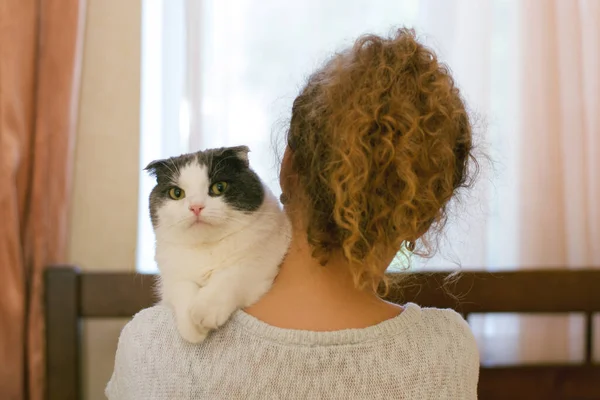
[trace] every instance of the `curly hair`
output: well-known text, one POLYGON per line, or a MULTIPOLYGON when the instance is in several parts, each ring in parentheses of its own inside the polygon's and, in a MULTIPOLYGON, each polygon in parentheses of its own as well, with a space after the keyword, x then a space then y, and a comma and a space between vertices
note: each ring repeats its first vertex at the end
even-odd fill
POLYGON ((310 78, 294 102, 287 142, 291 152, 291 168, 297 177, 302 199, 302 213, 313 255, 325 265, 333 251, 341 252, 351 266, 355 284, 360 287, 367 285, 377 286, 385 272, 381 267, 387 248, 413 252, 416 241, 424 245, 418 248, 431 249, 424 237, 426 232, 440 230, 446 219, 446 206, 457 190, 468 185, 471 167, 474 163, 471 125, 465 105, 447 67, 439 62, 434 52, 418 42, 413 30, 401 29, 389 38, 372 35, 363 36, 348 50, 338 53, 310 78))

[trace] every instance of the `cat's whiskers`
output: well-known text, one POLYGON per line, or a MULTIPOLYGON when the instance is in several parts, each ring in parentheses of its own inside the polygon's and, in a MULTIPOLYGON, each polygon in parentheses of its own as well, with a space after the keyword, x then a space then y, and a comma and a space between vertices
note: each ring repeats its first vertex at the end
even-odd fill
MULTIPOLYGON (((164 163, 163 165, 167 168, 168 168, 170 172, 171 172, 174 176, 176 171, 172 169, 169 165, 170 164, 164 163)), ((169 161, 170 161, 173 166, 174 164, 174 162, 172 158, 170 158, 169 161)))
POLYGON ((161 224, 160 222, 156 225, 156 229, 161 229, 161 230, 174 228, 176 226, 182 223, 183 222, 188 221, 192 218, 188 216, 180 219, 170 224, 166 225, 161 224))
POLYGON ((177 166, 173 160, 174 159, 170 159, 171 161, 171 163, 174 167, 176 171, 178 176, 182 175, 181 174, 179 167, 177 166))
POLYGON ((212 153, 211 152, 209 156, 210 158, 208 162, 208 165, 211 166, 212 166, 212 165, 214 161, 214 154, 212 153))
MULTIPOLYGON (((226 156, 228 157, 223 157, 214 167, 214 172, 212 172, 212 175, 217 175, 222 171, 217 168, 225 161, 231 159, 238 158, 235 156, 226 156)), ((225 165, 224 166, 225 168, 225 165)))
MULTIPOLYGON (((245 218, 233 215, 223 215, 217 212, 211 212, 209 211, 202 214, 200 222, 209 225, 220 225, 220 223, 244 223, 244 225, 248 225, 259 217, 262 216, 280 216, 278 212, 263 211, 258 212, 261 214, 255 216, 255 218, 245 218)), ((167 225, 159 223, 156 225, 155 229, 168 230, 175 228, 185 222, 189 222, 193 224, 196 220, 191 216, 186 216, 167 225)))
POLYGON ((227 216, 219 216, 218 219, 223 222, 228 223, 240 223, 244 225, 245 226, 253 226, 258 227, 254 229, 258 229, 259 226, 260 228, 260 224, 254 224, 252 223, 256 221, 256 219, 246 219, 237 217, 227 216))
MULTIPOLYGON (((254 216, 253 220, 263 216, 277 216, 281 215, 280 213, 270 212, 260 211, 255 212, 259 215, 254 216)), ((226 215, 224 216, 218 215, 216 215, 217 217, 225 219, 232 218, 241 218, 237 216, 226 215)), ((248 220, 247 218, 243 220, 248 220)))

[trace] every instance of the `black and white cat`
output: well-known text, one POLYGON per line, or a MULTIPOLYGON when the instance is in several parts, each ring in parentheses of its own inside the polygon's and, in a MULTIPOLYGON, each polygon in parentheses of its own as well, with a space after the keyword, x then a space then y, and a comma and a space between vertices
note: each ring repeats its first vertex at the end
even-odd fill
POLYGON ((235 310, 254 304, 271 286, 290 242, 290 225, 276 198, 249 166, 247 146, 212 149, 151 162, 145 169, 156 178, 156 184, 150 195, 150 214, 156 237, 156 259, 160 272, 159 289, 162 300, 174 309, 179 332, 185 340, 193 343, 202 342, 210 331, 224 324, 235 310))

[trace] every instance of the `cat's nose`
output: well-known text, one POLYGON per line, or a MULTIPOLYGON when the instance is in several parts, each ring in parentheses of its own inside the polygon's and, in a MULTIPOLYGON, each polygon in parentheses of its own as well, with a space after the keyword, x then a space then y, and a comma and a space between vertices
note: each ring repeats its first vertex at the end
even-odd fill
POLYGON ((198 216, 200 214, 204 207, 199 205, 190 205, 188 209, 194 213, 194 215, 198 216))

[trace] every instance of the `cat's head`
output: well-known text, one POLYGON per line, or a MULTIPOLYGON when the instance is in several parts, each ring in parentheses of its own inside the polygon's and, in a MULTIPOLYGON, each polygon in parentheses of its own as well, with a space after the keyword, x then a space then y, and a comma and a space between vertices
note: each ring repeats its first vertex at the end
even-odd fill
POLYGON ((248 225, 253 219, 252 214, 260 208, 265 198, 265 190, 258 176, 249 166, 248 154, 249 150, 246 146, 212 149, 151 162, 145 169, 156 178, 156 184, 150 195, 150 215, 158 241, 165 240, 172 242, 193 244, 214 242, 248 225))

